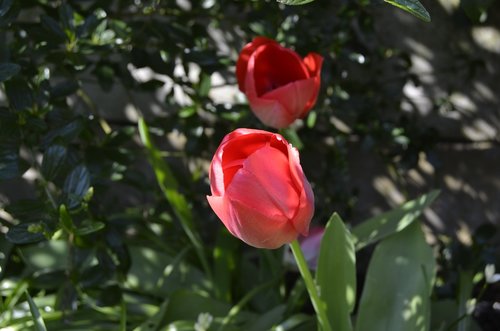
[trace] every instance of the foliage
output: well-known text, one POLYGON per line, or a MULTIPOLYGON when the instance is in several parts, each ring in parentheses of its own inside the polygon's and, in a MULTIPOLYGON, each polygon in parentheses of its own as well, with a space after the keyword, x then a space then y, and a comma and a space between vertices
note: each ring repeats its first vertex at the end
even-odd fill
MULTIPOLYGON (((205 202, 208 191, 206 168, 215 148, 226 133, 238 127, 263 128, 239 98, 230 103, 219 101, 213 94, 212 77, 218 73, 227 85, 235 85, 233 68, 239 48, 257 34, 271 37, 303 55, 312 50, 325 56, 320 97, 314 111, 300 124, 286 131, 301 148, 304 171, 313 184, 316 198, 316 222, 326 223, 333 209, 350 220, 357 197, 349 188, 347 150, 354 139, 398 169, 412 168, 421 152, 432 149, 436 136, 432 130, 422 128, 400 111, 402 85, 410 76, 410 55, 378 45, 373 33, 374 19, 368 2, 317 0, 306 6, 286 7, 271 1, 207 0, 200 1, 38 0, 0 0, 0 135, 0 184, 11 189, 29 179, 30 191, 26 198, 1 201, 0 276, 0 327, 15 330, 167 330, 174 326, 179 330, 311 330, 317 326, 308 306, 304 284, 282 264, 283 250, 259 251, 248 248, 225 232, 205 202), (135 112, 135 117, 117 116, 97 99, 99 93, 112 104, 122 102, 135 112), (388 62, 399 80, 384 85, 379 64, 388 62), (152 99, 145 107, 139 100, 150 97, 162 89, 159 110, 154 111, 152 99), (167 138, 173 134, 185 138, 186 144, 178 150, 167 138), (146 80, 136 73, 141 70, 153 72, 146 80), (179 94, 189 101, 179 103, 179 94)), ((417 243, 408 250, 428 262, 428 247, 424 245, 415 218, 435 198, 431 195, 418 199, 415 205, 391 212, 389 226, 378 227, 384 234, 363 238, 363 228, 347 226, 337 218, 329 224, 332 246, 345 242, 348 253, 381 240, 367 274, 379 274, 383 265, 376 253, 409 238, 417 243)), ((350 271, 338 276, 337 285, 351 284, 354 261, 334 252, 332 259, 322 255, 316 282, 326 284, 324 271, 339 265, 349 265, 350 271)), ((449 267, 438 274, 438 285, 448 284, 453 290, 440 295, 440 299, 454 297, 459 283, 455 277, 459 271, 449 267)), ((418 281, 418 289, 403 287, 409 295, 425 291, 428 300, 430 278, 418 281)), ((350 305, 340 310, 346 326, 355 301, 350 297, 337 303, 350 305)), ((468 268, 475 274, 485 263, 468 268)), ((456 307, 462 311, 469 295, 456 307)))

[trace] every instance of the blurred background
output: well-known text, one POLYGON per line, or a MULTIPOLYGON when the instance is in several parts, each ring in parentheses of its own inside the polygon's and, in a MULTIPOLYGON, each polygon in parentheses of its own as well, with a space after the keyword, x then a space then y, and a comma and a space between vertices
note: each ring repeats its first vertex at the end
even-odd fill
MULTIPOLYGON (((271 1, 212 0, 196 1, 42 0, 0 1, 0 217, 2 237, 2 277, 28 275, 37 287, 41 276, 25 270, 31 259, 17 245, 29 252, 35 243, 59 230, 59 205, 65 204, 76 223, 91 224, 81 243, 97 256, 100 268, 76 271, 70 278, 94 273, 91 286, 129 272, 134 253, 129 247, 151 241, 172 252, 186 244, 155 179, 137 132, 137 120, 144 117, 162 156, 168 161, 196 217, 202 238, 212 244, 220 225, 204 198, 209 192, 207 169, 213 153, 224 135, 238 127, 266 128, 251 114, 244 95, 237 88, 234 66, 240 49, 256 36, 267 36, 303 55, 314 51, 325 57, 320 96, 312 112, 286 132, 287 139, 300 149, 302 165, 316 196, 315 224, 324 224, 334 210, 349 224, 354 224, 434 189, 442 191, 437 201, 423 213, 427 237, 441 259, 442 296, 454 296, 458 270, 483 270, 485 264, 498 263, 500 212, 500 2, 493 0, 455 0, 421 1, 433 19, 428 23, 381 1, 346 1, 318 0, 303 6, 287 6, 271 1), (167 248, 150 236, 169 238, 167 248)), ((492 306, 500 301, 498 286, 490 290, 483 309, 475 312, 483 330, 498 330, 499 309, 492 306)), ((67 309, 78 299, 69 283, 62 295, 67 309)), ((66 276, 57 275, 50 284, 62 283, 66 276)))

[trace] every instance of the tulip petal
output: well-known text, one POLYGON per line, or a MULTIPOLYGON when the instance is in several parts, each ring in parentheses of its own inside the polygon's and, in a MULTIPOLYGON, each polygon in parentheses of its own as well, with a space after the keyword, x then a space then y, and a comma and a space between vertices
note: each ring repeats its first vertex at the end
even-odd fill
POLYGON ((244 47, 240 53, 239 57, 236 64, 236 73, 238 84, 240 91, 245 92, 245 78, 246 80, 248 62, 251 56, 259 46, 267 44, 277 44, 277 42, 271 39, 263 37, 255 37, 253 41, 244 46, 244 47))
POLYGON ((271 138, 272 134, 262 131, 260 132, 254 132, 254 134, 241 135, 236 137, 224 145, 221 163, 224 179, 224 188, 227 188, 236 173, 243 165, 243 163, 247 158, 250 155, 267 144, 271 138))
POLYGON ((255 209, 247 206, 237 201, 231 201, 234 208, 234 225, 238 233, 237 237, 252 246, 259 248, 275 249, 296 239, 298 235, 291 223, 285 218, 280 219, 275 217, 271 220, 269 216, 262 213, 260 209, 255 209))
POLYGON ((214 156, 211 162, 209 176, 210 185, 211 189, 211 193, 214 195, 219 196, 223 195, 225 191, 224 178, 225 178, 222 166, 222 156, 223 150, 220 146, 214 155, 214 156))
POLYGON ((254 114, 261 122, 270 127, 276 128, 278 129, 288 127, 296 118, 291 117, 289 113, 278 100, 268 100, 257 97, 255 94, 246 94, 251 108, 254 114))
POLYGON ((308 69, 310 74, 310 77, 319 77, 320 75, 322 65, 323 61, 323 57, 320 55, 316 53, 309 53, 304 59, 303 61, 305 65, 308 69))
POLYGON ((241 203, 251 208, 259 210, 265 215, 272 217, 283 215, 286 219, 290 219, 296 214, 299 203, 299 196, 295 188, 290 172, 290 168, 287 156, 275 148, 267 146, 258 150, 245 160, 243 167, 237 173, 234 177, 226 192, 232 201, 237 200, 241 203))
POLYGON ((256 150, 262 147, 270 141, 271 137, 276 136, 273 133, 262 130, 239 128, 228 134, 224 137, 211 162, 209 176, 212 194, 218 196, 222 196, 227 186, 231 181, 234 175, 242 166, 243 161, 256 150))
POLYGON ((225 197, 215 196, 207 196, 208 203, 219 218, 232 235, 239 237, 239 233, 236 229, 233 220, 232 216, 233 212, 232 213, 232 208, 229 202, 225 197))
POLYGON ((314 79, 315 87, 314 91, 315 91, 309 100, 305 107, 304 115, 313 107, 316 102, 319 92, 321 81, 321 76, 320 78, 322 64, 323 62, 323 57, 318 54, 314 53, 309 53, 304 59, 304 63, 308 69, 310 73, 310 77, 314 79))
POLYGON ((309 78, 309 71, 298 54, 291 50, 283 47, 278 44, 267 44, 256 49, 249 60, 247 68, 247 74, 253 76, 255 92, 259 97, 268 92, 292 82, 309 78))
POLYGON ((310 108, 307 107, 314 95, 317 95, 318 86, 316 86, 315 78, 310 78, 308 79, 296 81, 280 87, 261 96, 262 99, 279 101, 283 108, 288 113, 288 118, 293 119, 287 126, 296 119, 304 116, 310 108))
POLYGON ((289 162, 290 172, 295 185, 300 190, 299 197, 299 204, 296 215, 292 219, 296 231, 305 236, 308 234, 309 226, 311 220, 314 214, 314 195, 312 189, 303 172, 300 163, 299 154, 296 149, 289 145, 289 162))

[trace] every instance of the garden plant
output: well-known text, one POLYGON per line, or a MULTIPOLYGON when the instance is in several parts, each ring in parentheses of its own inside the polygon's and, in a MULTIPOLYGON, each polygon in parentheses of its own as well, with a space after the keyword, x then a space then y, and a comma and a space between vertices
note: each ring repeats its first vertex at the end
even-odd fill
MULTIPOLYGON (((434 128, 422 125, 402 111, 404 80, 413 80, 410 54, 376 43, 373 10, 394 10, 423 27, 432 17, 418 0, 353 1, 301 0, 0 0, 0 330, 269 331, 355 331, 500 330, 499 274, 495 270, 500 258, 493 224, 478 225, 467 246, 448 234, 435 233, 424 221, 424 212, 441 197, 439 185, 418 194, 408 193, 401 204, 358 217, 358 192, 352 185, 350 149, 356 143, 373 152, 399 179, 433 151, 439 138, 434 128), (389 71, 396 78, 388 83, 379 79, 389 71)), ((490 5, 475 3, 466 8, 468 17, 485 15, 490 5)), ((371 164, 371 159, 362 159, 361 166, 371 164)))

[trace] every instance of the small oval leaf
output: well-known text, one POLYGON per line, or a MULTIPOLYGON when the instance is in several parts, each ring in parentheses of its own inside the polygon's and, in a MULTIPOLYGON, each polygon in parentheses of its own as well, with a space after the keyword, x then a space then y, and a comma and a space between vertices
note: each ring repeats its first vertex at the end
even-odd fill
POLYGON ((67 206, 70 209, 77 207, 81 202, 90 187, 90 174, 87 168, 84 165, 80 165, 73 169, 66 179, 64 185, 63 189, 66 198, 67 206))
POLYGON ((5 237, 11 242, 15 244, 25 244, 34 243, 45 239, 43 233, 44 229, 44 225, 40 223, 22 223, 14 226, 10 228, 5 237))
POLYGON ((65 147, 60 145, 52 145, 45 151, 41 168, 41 171, 46 180, 53 180, 63 165, 66 158, 67 151, 65 147))
POLYGON ((21 68, 18 64, 12 63, 0 63, 0 82, 6 81, 7 80, 14 76, 19 72, 21 68))
POLYGON ((80 236, 84 236, 98 231, 104 228, 105 224, 101 222, 91 221, 85 221, 79 225, 75 231, 75 235, 76 234, 80 236))
POLYGON ((50 17, 51 16, 43 15, 41 18, 41 23, 43 27, 51 33, 52 34, 48 35, 49 39, 51 37, 55 40, 60 41, 64 41, 68 38, 67 37, 64 31, 57 21, 50 17))

